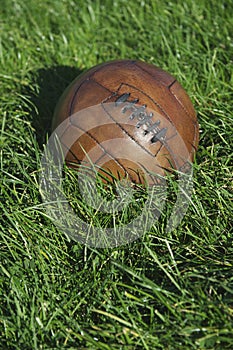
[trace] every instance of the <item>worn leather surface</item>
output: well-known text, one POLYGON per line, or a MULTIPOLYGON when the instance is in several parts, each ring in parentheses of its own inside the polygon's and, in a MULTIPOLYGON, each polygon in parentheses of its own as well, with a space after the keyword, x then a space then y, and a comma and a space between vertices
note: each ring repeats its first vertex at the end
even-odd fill
POLYGON ((132 182, 141 183, 145 173, 154 173, 163 175, 165 169, 184 169, 187 163, 192 161, 198 145, 199 137, 199 129, 196 114, 190 99, 185 91, 175 78, 158 67, 140 61, 126 60, 119 60, 98 65, 75 79, 66 90, 60 100, 55 111, 52 127, 54 131, 63 121, 63 128, 58 135, 64 148, 71 148, 66 156, 67 164, 75 163, 80 164, 93 164, 100 167, 118 178, 129 177, 132 182), (72 147, 67 146, 72 140, 72 147))

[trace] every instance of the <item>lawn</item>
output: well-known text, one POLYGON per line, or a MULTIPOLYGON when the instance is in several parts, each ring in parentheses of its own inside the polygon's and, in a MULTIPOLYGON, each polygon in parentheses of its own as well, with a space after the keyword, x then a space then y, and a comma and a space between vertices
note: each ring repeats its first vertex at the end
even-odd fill
POLYGON ((233 161, 233 118, 232 111, 233 89, 233 39, 231 35, 233 26, 233 1, 201 0, 197 1, 187 0, 117 0, 113 1, 37 0, 1 0, 0 7, 0 242, 0 350, 61 349, 122 349, 173 350, 210 349, 214 350, 233 349, 233 161), (55 226, 46 214, 39 189, 40 161, 44 147, 51 131, 51 120, 57 101, 68 84, 80 73, 96 64, 119 58, 139 59, 156 65, 173 74, 189 94, 197 112, 200 128, 200 144, 194 164, 192 199, 187 212, 179 226, 167 234, 164 224, 170 211, 169 203, 162 217, 139 239, 129 244, 113 248, 93 248, 72 240, 55 226))

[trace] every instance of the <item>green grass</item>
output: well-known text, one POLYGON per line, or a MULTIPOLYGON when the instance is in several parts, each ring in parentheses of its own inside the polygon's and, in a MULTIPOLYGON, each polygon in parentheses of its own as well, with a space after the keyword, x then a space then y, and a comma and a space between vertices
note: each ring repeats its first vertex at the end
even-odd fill
POLYGON ((1 0, 0 28, 0 211, 1 270, 0 275, 0 349, 149 349, 183 350, 198 349, 233 349, 233 213, 232 192, 233 186, 232 147, 233 119, 232 115, 233 51, 232 31, 233 6, 231 1, 199 0, 158 1, 120 0, 113 1, 31 0, 1 0), (48 134, 55 105, 64 88, 82 71, 98 63, 117 58, 135 58, 156 64, 176 76, 189 94, 197 111, 201 129, 200 145, 194 167, 194 187, 192 202, 185 217, 179 227, 169 234, 165 233, 164 218, 140 239, 128 245, 112 249, 99 249, 89 248, 71 240, 56 228, 45 214, 39 190, 40 157, 48 134))

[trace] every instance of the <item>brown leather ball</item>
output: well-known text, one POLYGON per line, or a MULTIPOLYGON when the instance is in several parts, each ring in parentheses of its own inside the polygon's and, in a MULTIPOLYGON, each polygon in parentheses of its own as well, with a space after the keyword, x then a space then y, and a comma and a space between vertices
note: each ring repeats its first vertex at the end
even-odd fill
POLYGON ((185 91, 173 76, 156 66, 136 60, 118 60, 101 64, 89 70, 74 80, 64 93, 56 108, 53 120, 52 129, 58 131, 59 138, 66 154, 65 158, 67 164, 91 164, 104 171, 107 177, 128 178, 135 183, 144 183, 145 175, 149 173, 164 175, 165 171, 174 169, 183 170, 188 163, 193 161, 193 157, 198 146, 199 130, 196 114, 190 99, 185 91), (62 123, 62 128, 55 129, 62 123))

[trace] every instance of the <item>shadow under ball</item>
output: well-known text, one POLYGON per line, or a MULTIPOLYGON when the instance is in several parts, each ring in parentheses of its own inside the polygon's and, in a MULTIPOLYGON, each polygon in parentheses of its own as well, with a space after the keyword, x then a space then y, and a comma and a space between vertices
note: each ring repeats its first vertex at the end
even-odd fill
POLYGON ((173 76, 154 65, 135 60, 117 60, 98 65, 77 77, 64 92, 56 108, 52 125, 53 132, 62 123, 63 127, 58 136, 66 154, 66 165, 79 164, 84 164, 88 159, 92 164, 117 178, 128 178, 135 183, 144 183, 145 174, 151 173, 164 176, 165 172, 174 169, 184 171, 186 165, 193 161, 194 155, 197 149, 199 138, 199 127, 195 111, 190 99, 186 92, 173 76), (67 146, 72 136, 74 141, 71 147, 67 146))

